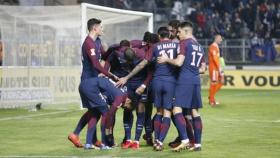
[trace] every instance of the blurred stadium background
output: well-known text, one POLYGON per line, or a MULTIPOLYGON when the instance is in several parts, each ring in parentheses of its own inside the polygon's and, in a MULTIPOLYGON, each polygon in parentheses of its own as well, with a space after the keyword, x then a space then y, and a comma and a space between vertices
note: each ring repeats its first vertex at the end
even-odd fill
MULTIPOLYGON (((195 1, 163 0, 103 0, 77 0, 0 0, 0 11, 1 69, 0 74, 1 102, 0 107, 16 107, 38 102, 59 103, 79 102, 77 87, 79 83, 80 69, 80 45, 86 35, 86 22, 88 18, 95 17, 103 19, 105 27, 105 35, 103 39, 107 45, 117 43, 123 39, 141 39, 145 31, 156 31, 158 27, 166 25, 170 19, 185 20, 191 20, 196 26, 196 36, 206 51, 212 40, 213 34, 218 31, 225 37, 221 47, 226 64, 226 76, 225 89, 280 89, 279 73, 280 55, 280 3, 276 0, 237 0, 217 1, 201 0, 195 1), (81 6, 82 1, 90 4, 81 6)), ((203 88, 207 88, 209 80, 207 74, 202 77, 203 88)))
MULTIPOLYGON (((14 139, 8 135, 19 128, 8 128, 11 124, 24 116, 34 115, 22 110, 14 111, 5 108, 28 107, 32 108, 39 103, 43 103, 43 107, 49 109, 38 114, 33 118, 43 117, 43 122, 33 119, 15 125, 19 127, 23 124, 26 130, 22 129, 24 134, 31 133, 28 137, 32 138, 36 133, 30 132, 29 125, 40 131, 40 124, 53 118, 57 119, 61 131, 58 140, 64 141, 64 138, 74 125, 82 112, 73 110, 79 108, 80 100, 77 89, 80 78, 80 45, 86 34, 85 24, 88 18, 95 17, 102 19, 105 26, 105 35, 102 39, 109 45, 116 43, 123 39, 141 39, 145 31, 156 31, 158 27, 168 24, 169 20, 175 19, 180 20, 191 20, 196 26, 195 35, 206 50, 212 41, 213 34, 218 31, 223 35, 224 40, 221 46, 226 65, 225 69, 226 81, 221 93, 222 107, 214 110, 207 106, 207 92, 209 81, 207 73, 201 77, 204 91, 205 119, 210 119, 205 124, 205 130, 213 133, 205 133, 206 147, 210 148, 209 153, 202 153, 203 157, 217 157, 214 152, 219 152, 224 147, 212 142, 216 139, 221 142, 230 146, 237 155, 230 155, 230 150, 223 151, 221 157, 252 157, 251 153, 256 157, 280 157, 279 152, 273 151, 280 147, 279 136, 277 142, 277 130, 279 134, 280 74, 280 0, 140 0, 0 0, 0 125, 0 135, 5 135, 6 139, 0 139, 0 156, 19 155, 28 156, 37 155, 77 155, 76 151, 68 144, 67 149, 62 147, 69 143, 56 141, 59 145, 61 152, 54 148, 52 143, 46 143, 45 147, 51 150, 36 150, 32 153, 31 148, 25 147, 13 151, 13 144, 17 146, 24 146, 24 142, 17 142, 21 137, 14 139), (261 133, 253 135, 249 138, 239 139, 231 138, 228 142, 244 141, 244 144, 231 145, 224 142, 230 129, 240 128, 240 122, 243 129, 235 133, 243 132, 242 137, 250 135, 249 127, 257 130, 262 127, 258 124, 266 124, 265 128, 270 129, 270 133, 261 133), (248 149, 249 153, 244 155, 237 154, 251 141, 252 148, 248 149), (217 128, 222 136, 217 135, 211 126, 217 126, 213 121, 222 125, 217 128), (244 111, 236 110, 244 106, 248 106, 244 111), (71 120, 65 124, 61 119, 65 116, 65 120, 71 120), (54 113, 49 119, 47 113, 54 113), (267 111, 263 106, 267 106, 271 111, 267 111), (239 111, 234 115, 231 111, 239 111), (218 119, 226 119, 223 123, 218 119), (265 141, 256 141, 252 139, 259 139, 265 141), (265 145, 256 145, 263 142, 265 145), (13 139, 11 143, 6 142, 13 139), (254 153, 255 149, 260 151, 254 153), (236 120, 236 116, 241 118, 236 120), (264 147, 267 152, 263 151, 264 147)), ((120 149, 116 153, 112 152, 110 156, 134 156, 134 153, 123 154, 120 149)), ((54 127, 58 124, 52 122, 42 129, 47 132, 49 126, 54 127)), ((58 137, 57 133, 40 133, 40 135, 50 135, 54 137, 58 137)), ((40 143, 45 140, 37 138, 33 143, 40 143)), ((151 152, 151 157, 159 156, 147 149, 144 152, 151 152)), ((81 156, 88 156, 88 153, 77 153, 81 156)), ((174 156, 169 153, 160 156, 174 156)), ((196 157, 201 155, 190 155, 196 157)))

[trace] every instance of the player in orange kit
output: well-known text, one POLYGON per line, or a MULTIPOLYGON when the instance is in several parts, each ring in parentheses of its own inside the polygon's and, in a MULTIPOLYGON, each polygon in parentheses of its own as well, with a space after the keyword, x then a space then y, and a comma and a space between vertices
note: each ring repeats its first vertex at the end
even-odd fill
POLYGON ((223 84, 224 80, 224 74, 220 61, 220 50, 218 45, 222 42, 222 37, 220 34, 216 34, 213 42, 209 47, 208 51, 209 67, 210 86, 209 91, 209 104, 212 106, 218 105, 220 103, 215 100, 215 94, 219 91, 223 84))

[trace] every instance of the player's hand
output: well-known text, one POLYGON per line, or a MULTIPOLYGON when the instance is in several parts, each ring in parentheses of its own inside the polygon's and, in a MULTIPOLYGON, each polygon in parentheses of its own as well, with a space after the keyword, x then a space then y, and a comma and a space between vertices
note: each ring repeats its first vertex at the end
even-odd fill
POLYGON ((131 99, 127 98, 126 99, 126 100, 124 104, 122 106, 123 108, 131 110, 132 108, 132 103, 131 99))
POLYGON ((142 86, 141 86, 137 88, 135 92, 139 95, 141 95, 145 90, 146 89, 142 86))
POLYGON ((118 82, 116 83, 116 87, 123 87, 126 83, 128 79, 125 77, 121 77, 123 78, 119 78, 118 82))
POLYGON ((101 59, 100 64, 103 68, 105 66, 105 62, 106 61, 102 60, 101 59))
POLYGON ((223 84, 224 84, 224 82, 225 78, 224 80, 225 76, 224 73, 221 73, 219 77, 220 82, 223 84))
POLYGON ((161 64, 162 63, 166 63, 169 58, 168 57, 166 53, 163 53, 162 56, 161 56, 157 58, 157 62, 161 64))

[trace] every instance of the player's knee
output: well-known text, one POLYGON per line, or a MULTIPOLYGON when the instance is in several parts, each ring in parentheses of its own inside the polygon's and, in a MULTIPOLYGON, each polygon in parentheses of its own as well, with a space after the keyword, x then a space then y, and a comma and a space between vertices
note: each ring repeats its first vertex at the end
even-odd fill
POLYGON ((173 110, 172 111, 174 115, 178 113, 182 113, 182 108, 177 106, 173 107, 173 110))
POLYGON ((189 115, 185 115, 185 118, 189 120, 193 119, 192 118, 192 115, 191 114, 189 115))
POLYGON ((170 118, 171 116, 171 111, 168 109, 164 109, 164 111, 163 116, 166 117, 170 118))
POLYGON ((157 108, 157 114, 159 115, 163 115, 163 108, 157 108))
POLYGON ((200 116, 198 109, 192 109, 192 115, 193 117, 197 117, 200 116))

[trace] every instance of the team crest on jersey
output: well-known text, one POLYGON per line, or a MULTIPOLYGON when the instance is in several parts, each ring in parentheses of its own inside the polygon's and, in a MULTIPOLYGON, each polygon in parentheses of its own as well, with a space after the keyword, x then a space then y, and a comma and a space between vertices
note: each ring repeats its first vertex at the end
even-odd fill
POLYGON ((92 56, 96 55, 95 50, 96 49, 92 49, 90 50, 91 52, 91 56, 92 56))

